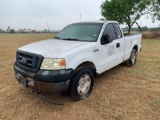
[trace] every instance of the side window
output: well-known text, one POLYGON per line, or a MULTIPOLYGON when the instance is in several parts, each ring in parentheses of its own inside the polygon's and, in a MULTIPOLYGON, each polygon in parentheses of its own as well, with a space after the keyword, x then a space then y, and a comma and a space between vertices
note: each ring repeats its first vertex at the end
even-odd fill
POLYGON ((117 39, 122 38, 122 34, 119 26, 117 23, 115 23, 113 24, 116 32, 117 39))
POLYGON ((115 40, 116 38, 116 34, 114 29, 113 24, 107 24, 103 34, 106 35, 104 34, 108 34, 109 35, 111 40, 115 40))

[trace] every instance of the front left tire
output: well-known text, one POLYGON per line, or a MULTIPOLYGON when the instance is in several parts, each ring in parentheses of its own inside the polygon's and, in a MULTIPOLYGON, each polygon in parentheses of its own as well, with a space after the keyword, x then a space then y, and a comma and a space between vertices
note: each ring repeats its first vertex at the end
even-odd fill
POLYGON ((89 68, 80 68, 80 69, 76 71, 71 80, 71 82, 69 88, 69 94, 72 99, 78 101, 83 99, 87 97, 91 94, 93 88, 94 82, 94 76, 92 72, 89 68))

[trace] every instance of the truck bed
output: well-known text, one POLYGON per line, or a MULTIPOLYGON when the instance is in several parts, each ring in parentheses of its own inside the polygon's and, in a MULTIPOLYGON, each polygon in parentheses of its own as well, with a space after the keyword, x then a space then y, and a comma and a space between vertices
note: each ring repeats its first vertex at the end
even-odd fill
POLYGON ((126 37, 135 35, 139 35, 141 33, 134 33, 136 34, 132 33, 124 33, 125 38, 126 37))
POLYGON ((138 49, 138 53, 140 51, 141 47, 141 42, 142 34, 124 34, 125 44, 125 55, 124 60, 127 60, 128 59, 130 55, 130 51, 132 51, 132 48, 133 44, 137 43, 139 45, 138 49))

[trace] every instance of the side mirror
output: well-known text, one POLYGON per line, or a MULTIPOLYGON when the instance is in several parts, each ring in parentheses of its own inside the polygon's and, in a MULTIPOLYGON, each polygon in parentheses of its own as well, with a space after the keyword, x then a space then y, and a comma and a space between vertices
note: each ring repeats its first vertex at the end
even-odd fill
POLYGON ((111 42, 110 37, 107 33, 106 35, 103 35, 101 39, 101 45, 103 45, 111 42))

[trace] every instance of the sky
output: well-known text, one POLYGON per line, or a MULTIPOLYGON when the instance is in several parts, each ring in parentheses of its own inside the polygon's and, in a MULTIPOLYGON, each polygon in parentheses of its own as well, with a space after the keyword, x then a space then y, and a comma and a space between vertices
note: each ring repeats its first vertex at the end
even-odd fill
MULTIPOLYGON (((81 21, 93 21, 102 19, 100 6, 104 0, 0 0, 0 29, 2 29, 6 30, 8 26, 9 26, 15 30, 27 28, 26 29, 38 30, 42 30, 47 29, 47 23, 50 30, 60 30, 66 26, 66 25, 77 22, 80 22, 80 13, 81 15, 81 21)), ((160 21, 156 21, 155 23, 152 23, 152 20, 150 18, 146 19, 148 17, 144 16, 137 22, 142 25, 140 26, 156 27, 160 26, 160 21)), ((125 25, 121 25, 121 27, 125 27, 125 25)))

